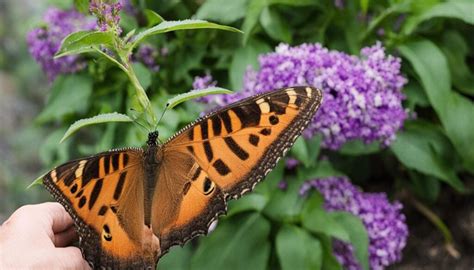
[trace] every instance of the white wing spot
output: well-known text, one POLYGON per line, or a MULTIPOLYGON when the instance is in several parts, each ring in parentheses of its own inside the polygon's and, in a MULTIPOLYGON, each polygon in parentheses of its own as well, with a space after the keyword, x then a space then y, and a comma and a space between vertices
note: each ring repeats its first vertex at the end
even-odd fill
POLYGON ((57 176, 57 174, 56 170, 52 170, 54 171, 51 171, 51 175, 50 175, 53 181, 53 182, 57 182, 58 181, 57 176))
POLYGON ((312 91, 312 89, 308 87, 306 87, 306 90, 305 88, 308 97, 311 97, 312 91))
POLYGON ((266 102, 258 103, 258 100, 257 103, 258 104, 260 109, 262 113, 266 113, 265 114, 270 112, 270 107, 268 103, 266 102))
POLYGON ((77 178, 78 178, 82 176, 83 171, 84 167, 87 162, 86 160, 81 160, 79 163, 79 165, 75 172, 76 179, 77 178))
POLYGON ((294 104, 296 100, 296 92, 293 90, 287 90, 286 93, 288 94, 289 98, 289 104, 294 104))

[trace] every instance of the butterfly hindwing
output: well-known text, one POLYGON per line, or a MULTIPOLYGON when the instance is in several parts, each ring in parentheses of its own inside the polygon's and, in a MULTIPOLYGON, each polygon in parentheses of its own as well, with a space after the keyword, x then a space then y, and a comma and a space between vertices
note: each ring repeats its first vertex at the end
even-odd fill
POLYGON ((197 235, 207 233, 210 223, 219 215, 225 213, 226 208, 225 197, 223 193, 220 189, 209 177, 205 171, 201 169, 192 156, 186 153, 174 152, 164 156, 157 177, 157 185, 155 191, 154 200, 152 205, 153 229, 160 240, 162 255, 167 252, 170 247, 177 244, 182 244, 197 235))
POLYGON ((88 158, 68 162, 54 169, 45 176, 43 181, 48 190, 52 193, 56 200, 62 203, 73 218, 80 238, 80 246, 85 257, 91 265, 97 267, 114 268, 146 267, 154 264, 158 249, 156 242, 155 247, 151 248, 152 244, 149 239, 153 237, 144 237, 143 210, 143 173, 141 159, 142 149, 129 149, 105 152, 88 158))
POLYGON ((227 210, 225 200, 239 197, 246 192, 251 190, 276 164, 278 160, 291 146, 307 125, 320 105, 322 97, 319 89, 306 87, 294 87, 256 96, 241 101, 203 117, 179 132, 162 147, 163 162, 159 169, 158 182, 152 208, 159 209, 165 203, 161 196, 168 196, 165 200, 172 201, 172 206, 166 204, 167 210, 153 212, 154 223, 162 223, 159 230, 162 250, 164 254, 171 245, 182 244, 196 235, 206 233, 210 223, 227 210), (173 194, 161 195, 172 190, 173 194))

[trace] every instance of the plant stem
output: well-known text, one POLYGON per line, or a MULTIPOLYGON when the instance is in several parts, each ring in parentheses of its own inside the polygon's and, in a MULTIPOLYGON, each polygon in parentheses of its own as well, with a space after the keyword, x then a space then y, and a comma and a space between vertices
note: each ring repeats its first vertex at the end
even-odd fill
POLYGON ((136 93, 138 100, 144 111, 146 111, 146 114, 151 117, 151 121, 150 123, 148 116, 146 119, 151 128, 155 126, 157 121, 156 116, 153 111, 150 100, 148 98, 145 91, 141 85, 131 64, 128 59, 128 55, 126 56, 121 56, 122 63, 124 63, 125 71, 136 91, 136 93))
POLYGON ((416 209, 426 217, 429 221, 435 225, 442 234, 444 238, 445 242, 445 247, 447 251, 451 256, 455 258, 459 258, 460 256, 459 252, 456 250, 451 232, 450 231, 446 224, 442 221, 440 217, 438 216, 430 209, 411 195, 407 194, 407 198, 416 209))

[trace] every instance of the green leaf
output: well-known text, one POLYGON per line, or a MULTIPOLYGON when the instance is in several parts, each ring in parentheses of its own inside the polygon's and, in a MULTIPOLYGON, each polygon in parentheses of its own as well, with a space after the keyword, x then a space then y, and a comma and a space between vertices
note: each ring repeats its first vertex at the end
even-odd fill
POLYGON ((171 98, 167 101, 166 106, 169 110, 175 107, 181 103, 186 101, 192 99, 198 98, 204 96, 216 94, 227 94, 234 93, 230 90, 218 87, 209 87, 209 88, 193 90, 189 91, 189 92, 177 95, 171 98))
POLYGON ((453 18, 461 20, 469 24, 474 24, 474 18, 473 14, 474 8, 474 2, 469 0, 464 1, 451 1, 440 3, 436 5, 424 12, 417 16, 411 18, 406 22, 402 31, 406 35, 410 35, 417 27, 421 23, 430 19, 438 17, 449 18, 453 18))
POLYGON ((435 203, 439 196, 441 189, 441 182, 437 178, 427 175, 419 173, 416 171, 408 171, 409 177, 411 181, 410 185, 415 194, 417 198, 421 198, 426 201, 431 203, 435 203))
POLYGON ((262 11, 260 17, 260 22, 263 28, 268 35, 275 40, 280 41, 287 43, 292 43, 292 34, 289 26, 287 20, 283 19, 275 10, 270 7, 265 7, 262 11))
POLYGON ((39 185, 43 185, 43 179, 46 174, 50 172, 48 171, 42 174, 29 184, 26 189, 29 189, 34 186, 39 185))
POLYGON ((319 240, 322 245, 323 251, 323 262, 322 269, 327 270, 343 270, 342 266, 340 264, 333 254, 333 247, 332 245, 333 241, 332 237, 325 235, 318 235, 319 240))
POLYGON ((453 84, 463 93, 474 97, 474 75, 466 63, 466 59, 468 59, 469 52, 469 48, 461 34, 458 32, 450 30, 443 33, 443 40, 441 46, 441 48, 447 59, 452 77, 453 84))
POLYGON ((406 107, 411 111, 415 111, 415 106, 419 106, 424 108, 429 106, 430 104, 425 92, 419 83, 415 82, 409 82, 404 88, 404 92, 407 97, 407 105, 406 107))
POLYGON ((228 217, 244 212, 249 211, 256 211, 258 212, 263 210, 269 200, 268 196, 254 192, 244 196, 238 200, 233 200, 229 202, 227 216, 228 217))
POLYGON ((317 134, 310 139, 306 141, 306 143, 308 147, 308 154, 309 158, 312 162, 316 162, 320 152, 322 139, 322 134, 317 134))
POLYGON ((143 31, 136 35, 135 40, 132 46, 132 48, 138 44, 144 39, 150 36, 168 32, 174 31, 196 29, 216 29, 229 31, 234 32, 243 33, 238 29, 227 26, 209 22, 202 20, 194 20, 186 19, 188 20, 176 21, 164 21, 157 25, 148 29, 143 31))
POLYGON ((133 121, 129 116, 122 114, 114 112, 115 113, 109 113, 96 115, 96 116, 84 119, 81 119, 72 124, 65 133, 60 142, 60 143, 67 139, 69 137, 80 129, 86 126, 98 124, 102 123, 117 122, 131 122, 133 121))
POLYGON ((149 28, 150 27, 165 21, 164 18, 154 11, 149 9, 145 9, 143 12, 147 20, 147 24, 149 28))
POLYGON ((307 167, 312 163, 309 159, 309 154, 307 146, 305 140, 301 137, 299 137, 295 142, 291 148, 290 151, 291 155, 301 162, 307 167))
POLYGON ((301 217, 301 213, 305 199, 297 195, 299 191, 302 181, 293 177, 294 178, 287 178, 288 186, 287 190, 283 191, 279 189, 275 189, 272 193, 269 201, 265 207, 263 211, 265 214, 274 220, 281 222, 298 222, 301 217))
POLYGON ((258 213, 251 213, 234 216, 219 223, 216 229, 207 237, 202 239, 191 261, 191 270, 226 269, 232 270, 235 269, 265 269, 269 259, 270 253, 270 244, 269 239, 270 227, 270 223, 258 213))
POLYGON ((357 217, 349 213, 345 212, 333 212, 328 214, 343 227, 348 234, 352 245, 354 249, 354 254, 362 268, 366 270, 370 269, 369 268, 369 252, 368 247, 369 241, 367 232, 365 227, 361 220, 357 217))
POLYGON ((450 95, 450 85, 451 81, 446 59, 440 50, 430 41, 426 40, 411 42, 400 46, 399 49, 403 56, 408 59, 421 79, 422 84, 428 97, 430 102, 436 111, 438 115, 442 115, 446 109, 446 97, 450 95))
POLYGON ((251 39, 245 46, 238 49, 235 53, 232 59, 231 65, 229 70, 230 76, 231 85, 233 89, 242 89, 242 84, 244 75, 248 67, 252 67, 255 71, 259 67, 258 60, 258 55, 271 51, 271 47, 270 47, 265 43, 255 39, 251 39))
POLYGON ((458 191, 462 191, 465 187, 456 174, 453 162, 454 158, 452 155, 453 150, 449 142, 445 139, 443 134, 437 128, 432 125, 416 122, 412 124, 406 123, 404 131, 397 134, 397 138, 392 144, 390 148, 401 162, 407 167, 414 169, 425 174, 434 176, 446 182, 458 191))
MULTIPOLYGON (((304 205, 302 213, 302 226, 308 230, 314 233, 320 233, 325 235, 334 237, 345 242, 350 242, 350 236, 346 230, 333 216, 328 214, 322 207, 322 199, 321 195, 315 193, 311 193, 308 198, 304 205)), ((324 181, 323 179, 318 181, 324 181)))
POLYGON ((276 249, 282 270, 304 269, 313 270, 321 269, 322 263, 322 246, 318 239, 315 238, 304 230, 293 225, 286 225, 279 230, 276 237, 276 249))
POLYGON ((87 52, 96 52, 96 50, 100 48, 100 45, 103 45, 109 48, 113 48, 114 35, 110 32, 92 31, 78 31, 80 32, 75 32, 65 37, 62 42, 60 48, 54 57, 57 58, 62 57, 67 55, 84 53, 87 52))
POLYGON ((379 152, 382 150, 380 143, 381 142, 374 142, 367 144, 363 142, 360 140, 354 140, 346 142, 339 151, 341 153, 347 155, 352 155, 354 156, 371 154, 379 152))
POLYGON ((249 0, 250 2, 247 8, 245 19, 242 26, 242 29, 244 33, 243 40, 243 44, 245 45, 249 39, 252 33, 252 31, 257 24, 260 17, 260 15, 263 10, 267 5, 266 1, 262 0, 249 0))
POLYGON ((249 40, 253 30, 257 24, 263 10, 273 4, 282 4, 294 6, 301 6, 318 5, 318 1, 310 0, 267 0, 269 1, 263 0, 249 0, 250 2, 248 6, 245 18, 242 27, 244 33, 243 44, 246 44, 249 40))
POLYGON ((84 75, 74 74, 76 75, 61 76, 56 79, 52 87, 51 94, 48 100, 46 107, 36 119, 39 123, 43 123, 60 118, 68 114, 75 113, 84 113, 90 104, 88 100, 92 92, 92 79, 89 77, 84 75))
POLYGON ((474 127, 473 123, 474 115, 474 102, 455 92, 454 91, 447 101, 447 105, 448 109, 442 119, 443 125, 446 133, 453 143, 456 149, 463 159, 463 165, 465 169, 474 174, 474 147, 472 146, 474 135, 474 127))
POLYGON ((474 172, 474 148, 470 146, 474 137, 474 126, 471 124, 474 113, 474 106, 472 102, 451 90, 451 83, 446 58, 437 46, 429 40, 422 40, 408 43, 399 47, 399 50, 405 58, 407 58, 414 68, 427 94, 429 100, 441 121, 446 133, 463 159, 463 164, 465 168, 471 172, 474 172))
POLYGON ((246 8, 249 0, 235 0, 231 1, 225 0, 208 0, 203 3, 198 10, 195 16, 199 19, 206 19, 218 22, 225 24, 229 24, 234 22, 242 18, 246 15, 246 8))
POLYGON ((173 270, 186 270, 190 269, 190 262, 193 251, 190 244, 188 244, 183 247, 175 246, 170 249, 169 253, 162 257, 159 261, 156 269, 173 270))

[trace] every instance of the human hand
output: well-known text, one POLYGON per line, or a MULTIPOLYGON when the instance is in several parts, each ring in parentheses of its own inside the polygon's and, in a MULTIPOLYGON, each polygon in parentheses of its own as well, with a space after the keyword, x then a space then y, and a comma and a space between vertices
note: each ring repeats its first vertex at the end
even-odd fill
POLYGON ((59 203, 43 203, 41 204, 24 206, 15 211, 7 221, 0 226, 0 269, 91 269, 83 258, 80 250, 77 247, 67 246, 77 238, 71 217, 59 203))

